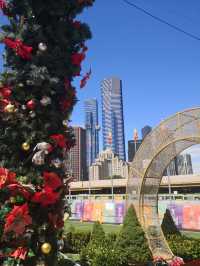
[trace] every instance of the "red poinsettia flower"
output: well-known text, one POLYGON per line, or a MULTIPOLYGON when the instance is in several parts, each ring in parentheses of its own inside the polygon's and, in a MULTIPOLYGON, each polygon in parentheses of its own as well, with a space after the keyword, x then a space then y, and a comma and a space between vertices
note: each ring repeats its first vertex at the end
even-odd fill
POLYGON ((14 50, 15 50, 16 54, 18 55, 22 58, 26 60, 30 60, 32 56, 31 54, 33 49, 32 47, 25 45, 24 45, 22 41, 18 39, 14 40, 13 40, 9 38, 4 38, 4 43, 10 48, 14 50))
POLYGON ((32 200, 32 202, 38 203, 42 205, 44 207, 48 206, 49 205, 55 204, 58 200, 59 198, 59 194, 53 191, 54 190, 50 187, 45 187, 42 191, 38 192, 35 193, 31 200, 32 200))
POLYGON ((61 218, 58 214, 54 214, 50 213, 48 215, 49 221, 54 227, 56 229, 62 228, 64 226, 64 222, 62 218, 62 216, 61 218))
POLYGON ((72 99, 71 98, 69 99, 65 99, 61 100, 60 104, 62 112, 63 111, 64 112, 68 110, 72 107, 72 99))
POLYGON ((90 71, 85 74, 85 77, 84 75, 80 83, 80 88, 82 88, 86 85, 88 80, 90 79, 91 73, 91 68, 90 71))
POLYGON ((74 28, 79 29, 81 26, 81 22, 79 21, 73 21, 73 23, 72 23, 74 27, 74 28))
POLYGON ((17 183, 16 177, 16 173, 12 172, 11 173, 8 169, 4 168, 0 168, 0 189, 4 187, 5 185, 14 184, 12 183, 17 183))
POLYGON ((55 190, 60 187, 62 186, 62 182, 60 178, 56 173, 52 172, 44 172, 43 175, 45 183, 45 187, 49 187, 53 189, 54 190, 55 190))
POLYGON ((71 61, 73 65, 80 66, 80 65, 85 58, 85 54, 83 53, 74 53, 71 57, 71 61))
POLYGON ((11 254, 8 256, 13 257, 16 259, 20 259, 25 260, 28 252, 28 249, 25 247, 18 247, 14 252, 10 253, 11 254))
POLYGON ((20 194, 21 195, 27 200, 29 200, 32 194, 31 192, 27 190, 29 188, 26 188, 19 184, 11 184, 6 187, 10 190, 9 191, 11 196, 15 196, 20 194))
POLYGON ((55 144, 61 148, 64 148, 66 145, 66 141, 65 137, 61 134, 53 134, 55 135, 51 135, 50 138, 51 139, 55 142, 55 144))
POLYGON ((64 81, 64 85, 65 89, 69 89, 71 87, 71 83, 69 79, 67 78, 65 78, 64 81))
POLYGON ((27 226, 31 224, 32 224, 32 219, 30 215, 29 216, 29 211, 27 203, 26 203, 21 206, 14 206, 14 207, 10 213, 6 216, 6 221, 4 229, 4 233, 14 232, 16 235, 17 236, 18 236, 24 233, 27 226))
POLYGON ((7 7, 7 4, 5 0, 0 0, 0 8, 3 9, 7 7))

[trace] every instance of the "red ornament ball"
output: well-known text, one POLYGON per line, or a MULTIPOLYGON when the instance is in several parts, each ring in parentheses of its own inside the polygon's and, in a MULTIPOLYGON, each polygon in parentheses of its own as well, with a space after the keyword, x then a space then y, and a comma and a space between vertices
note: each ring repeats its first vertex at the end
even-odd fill
POLYGON ((30 110, 34 110, 36 105, 35 101, 32 99, 33 100, 29 100, 26 105, 26 107, 30 110))
POLYGON ((4 98, 5 97, 7 98, 11 96, 12 92, 10 88, 5 88, 7 87, 3 88, 1 92, 4 98))

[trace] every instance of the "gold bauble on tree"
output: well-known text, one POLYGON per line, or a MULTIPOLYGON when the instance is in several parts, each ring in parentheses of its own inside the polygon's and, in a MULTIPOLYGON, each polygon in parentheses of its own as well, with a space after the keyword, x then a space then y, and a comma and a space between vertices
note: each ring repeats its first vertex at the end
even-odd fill
POLYGON ((11 104, 8 104, 4 109, 5 112, 12 113, 15 111, 15 106, 11 104))
POLYGON ((46 242, 43 244, 42 243, 41 250, 43 254, 49 254, 51 251, 52 247, 50 243, 46 242))
POLYGON ((16 202, 16 198, 14 197, 10 197, 10 203, 15 204, 16 202))
POLYGON ((30 148, 30 144, 28 142, 24 142, 22 145, 22 149, 26 151, 28 151, 30 148))

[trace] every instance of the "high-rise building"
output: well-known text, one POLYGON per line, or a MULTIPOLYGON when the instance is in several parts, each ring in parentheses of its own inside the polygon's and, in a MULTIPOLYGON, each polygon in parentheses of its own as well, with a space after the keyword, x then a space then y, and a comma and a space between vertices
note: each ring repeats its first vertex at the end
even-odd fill
POLYGON ((117 178, 117 179, 124 178, 128 178, 129 170, 129 165, 128 163, 124 161, 119 159, 119 157, 114 154, 111 149, 108 148, 100 153, 98 157, 95 161, 89 168, 89 179, 92 180, 97 180, 117 178))
POLYGON ((86 140, 86 144, 87 162, 87 167, 88 167, 94 162, 98 155, 99 151, 99 133, 98 114, 98 104, 96 99, 88 99, 84 102, 85 118, 86 140))
POLYGON ((190 154, 179 154, 181 155, 177 155, 170 163, 166 169, 164 173, 164 175, 171 175, 169 176, 176 175, 184 175, 193 174, 193 170, 191 156, 190 154))
POLYGON ((136 139, 138 140, 129 140, 128 143, 128 161, 131 162, 132 162, 136 152, 137 152, 138 149, 142 142, 142 140, 140 139, 136 139))
POLYGON ((72 173, 76 181, 79 181, 88 180, 87 172, 86 157, 86 130, 78 126, 74 126, 73 128, 76 142, 75 146, 70 150, 70 161, 72 173))
POLYGON ((103 141, 103 149, 105 150, 110 147, 110 143, 109 139, 112 135, 112 149, 113 153, 117 155, 121 159, 125 161, 126 158, 125 153, 125 148, 124 125, 123 105, 122 88, 122 81, 117 78, 112 77, 103 80, 101 84, 102 109, 102 119, 103 141))
POLYGON ((152 127, 151 127, 148 125, 147 125, 143 127, 141 131, 142 135, 142 139, 143 139, 152 131, 152 127))
POLYGON ((178 174, 181 175, 193 174, 193 170, 191 156, 190 154, 181 154, 177 156, 177 160, 178 174))
POLYGON ((177 157, 175 157, 169 164, 164 172, 164 174, 162 175, 167 176, 173 176, 178 175, 178 170, 177 161, 177 157))

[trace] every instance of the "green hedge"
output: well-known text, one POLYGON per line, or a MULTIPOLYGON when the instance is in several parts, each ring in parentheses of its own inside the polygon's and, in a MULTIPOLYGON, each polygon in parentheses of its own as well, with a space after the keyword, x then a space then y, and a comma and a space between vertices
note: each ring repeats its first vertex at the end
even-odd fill
POLYGON ((90 240, 91 235, 90 231, 83 232, 81 231, 70 231, 72 232, 67 232, 64 237, 64 244, 65 242, 64 248, 64 252, 67 253, 73 253, 77 254, 81 252, 82 248, 86 247, 90 240))
POLYGON ((181 257, 186 261, 187 261, 200 258, 200 239, 186 238, 188 237, 173 235, 168 235, 167 238, 168 243, 174 254, 181 257))
MULTIPOLYGON (((186 261, 194 260, 200 258, 200 239, 196 239, 190 238, 180 235, 171 235, 166 236, 168 242, 170 247, 175 255, 182 257, 186 261)), ((91 238, 91 231, 77 231, 72 228, 70 231, 65 234, 65 238, 64 240, 65 244, 64 253, 71 253, 80 254, 83 249, 87 247, 89 242, 91 238)), ((120 256, 122 247, 115 244, 119 240, 118 234, 113 233, 109 233, 111 234, 106 234, 105 239, 102 246, 98 248, 96 244, 91 247, 88 247, 89 249, 88 253, 92 255, 92 254, 97 254, 101 253, 102 255, 98 255, 99 259, 101 257, 102 260, 106 260, 107 255, 109 260, 114 261, 115 256, 120 256), (94 247, 97 250, 94 253, 94 247), (114 244, 114 248, 112 248, 114 244)), ((123 253, 122 262, 126 254, 123 253)), ((129 250, 129 248, 124 248, 123 246, 123 250, 129 250)), ((132 227, 130 230, 132 231, 132 227)), ((143 250, 141 247, 141 251, 143 250)))

